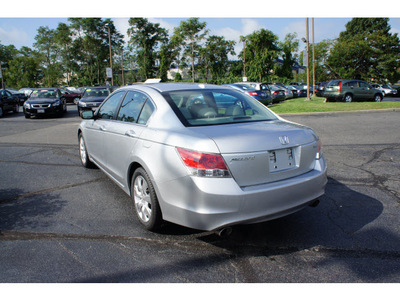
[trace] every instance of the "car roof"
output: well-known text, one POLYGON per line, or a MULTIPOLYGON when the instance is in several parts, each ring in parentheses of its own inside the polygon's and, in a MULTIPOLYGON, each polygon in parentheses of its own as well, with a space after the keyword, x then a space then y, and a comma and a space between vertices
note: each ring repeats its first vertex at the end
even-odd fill
POLYGON ((215 89, 226 89, 226 87, 215 85, 210 84, 194 83, 153 83, 149 84, 136 84, 134 85, 121 87, 119 90, 123 89, 124 90, 136 89, 141 88, 150 88, 157 91, 161 93, 164 92, 174 91, 179 90, 192 90, 215 89))

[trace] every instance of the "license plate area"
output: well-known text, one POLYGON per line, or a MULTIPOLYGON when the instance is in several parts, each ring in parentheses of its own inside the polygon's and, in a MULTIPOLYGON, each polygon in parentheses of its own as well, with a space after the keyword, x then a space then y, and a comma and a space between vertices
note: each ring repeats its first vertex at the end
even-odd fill
POLYGON ((45 113, 45 110, 43 109, 37 109, 37 113, 45 113))
POLYGON ((270 173, 272 173, 292 169, 296 167, 295 154, 295 150, 292 148, 285 148, 287 149, 282 149, 270 151, 268 152, 269 164, 269 169, 270 173))

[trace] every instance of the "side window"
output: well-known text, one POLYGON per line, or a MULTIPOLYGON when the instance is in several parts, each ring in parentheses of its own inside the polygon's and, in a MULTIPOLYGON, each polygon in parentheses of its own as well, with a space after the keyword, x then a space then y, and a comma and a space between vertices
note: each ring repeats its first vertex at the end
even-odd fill
POLYGON ((105 101, 98 111, 98 118, 101 119, 113 119, 113 117, 118 107, 118 105, 125 92, 119 92, 106 99, 105 101))
POLYGON ((128 92, 122 104, 118 114, 117 120, 128 122, 136 123, 138 120, 139 115, 143 107, 143 106, 147 99, 147 96, 143 94, 138 92, 131 91, 129 92, 128 92))
POLYGON ((370 85, 365 82, 359 82, 360 86, 360 87, 365 88, 370 88, 370 85))
POLYGON ((139 117, 138 122, 140 124, 146 124, 148 120, 152 114, 155 109, 155 108, 151 101, 149 100, 147 100, 143 108, 139 117))

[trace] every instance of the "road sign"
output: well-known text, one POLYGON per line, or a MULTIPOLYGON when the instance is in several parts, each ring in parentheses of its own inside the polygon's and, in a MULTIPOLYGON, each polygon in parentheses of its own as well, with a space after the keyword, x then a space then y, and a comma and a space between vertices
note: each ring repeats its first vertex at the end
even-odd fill
POLYGON ((110 68, 106 68, 107 79, 108 78, 112 78, 112 69, 110 68))

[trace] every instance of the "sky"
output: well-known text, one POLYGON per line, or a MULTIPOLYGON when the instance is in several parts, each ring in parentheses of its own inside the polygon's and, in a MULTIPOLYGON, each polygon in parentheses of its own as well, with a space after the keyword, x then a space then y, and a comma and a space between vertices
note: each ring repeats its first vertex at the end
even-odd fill
POLYGON ((68 1, 68 5, 62 4, 59 9, 54 1, 50 2, 44 0, 28 1, 23 0, 15 4, 7 4, 5 10, 3 4, 0 13, 0 44, 6 45, 13 44, 18 50, 23 46, 33 47, 34 39, 40 26, 47 26, 54 30, 61 22, 69 24, 68 17, 95 17, 112 18, 118 30, 128 39, 126 31, 129 26, 128 21, 130 17, 147 17, 150 22, 158 23, 172 34, 174 27, 179 26, 180 22, 190 17, 200 17, 200 21, 207 23, 207 27, 212 35, 224 36, 228 40, 234 40, 236 44, 235 51, 238 55, 243 46, 239 41, 240 35, 244 36, 262 28, 271 30, 282 42, 287 33, 297 33, 298 40, 306 36, 306 18, 309 17, 310 31, 309 41, 312 42, 311 29, 311 18, 314 17, 315 42, 317 43, 325 39, 333 39, 338 37, 340 32, 345 30, 346 23, 350 21, 352 17, 390 17, 391 32, 400 34, 400 13, 396 16, 398 8, 390 9, 390 0, 386 6, 386 0, 382 0, 379 6, 373 6, 349 4, 350 1, 338 0, 328 2, 309 0, 300 2, 289 0, 281 3, 268 1, 254 0, 246 2, 242 0, 233 1, 219 0, 201 0, 195 1, 185 0, 141 0, 116 0, 109 6, 88 4, 84 1, 72 0, 68 1))

